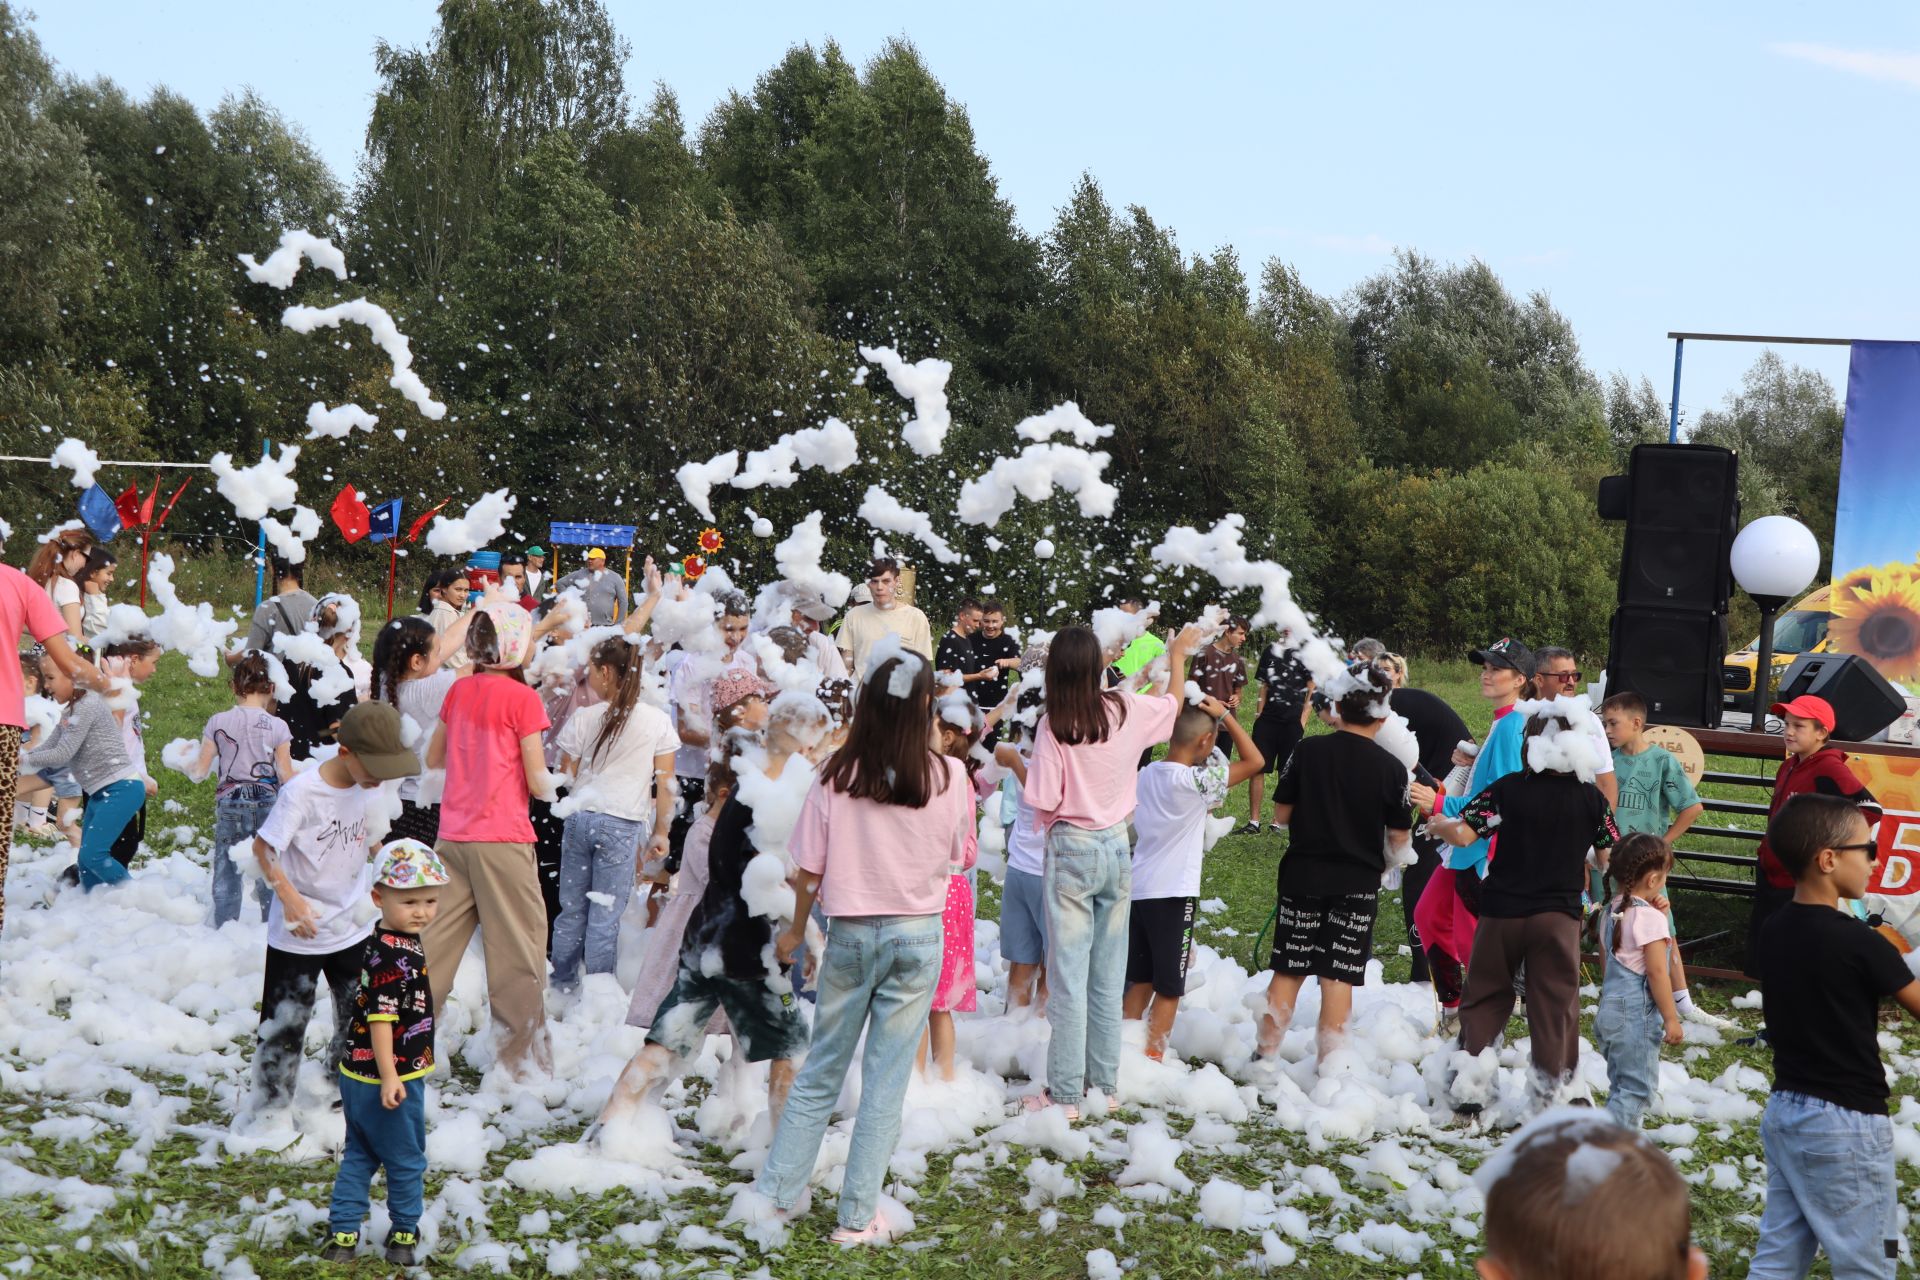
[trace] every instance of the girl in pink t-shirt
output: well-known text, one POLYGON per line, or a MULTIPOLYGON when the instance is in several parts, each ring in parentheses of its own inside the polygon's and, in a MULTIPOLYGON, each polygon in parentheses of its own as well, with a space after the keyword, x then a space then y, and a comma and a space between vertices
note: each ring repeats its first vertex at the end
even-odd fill
MULTIPOLYGON (((1142 753, 1168 740, 1181 700, 1165 693, 1133 694, 1105 687, 1106 655, 1090 627, 1069 627, 1052 638, 1046 665, 1046 703, 1024 792, 1047 834, 1044 882, 1048 930, 1049 1041, 1047 1090, 1025 1100, 1029 1110, 1061 1104, 1073 1120, 1088 1084, 1112 1096, 1117 1081, 1131 881, 1130 852, 1126 824, 1135 804, 1137 767, 1142 753)), ((1187 627, 1168 649, 1170 688, 1184 688, 1188 656, 1207 639, 1201 627, 1187 627)))
POLYGON ((1637 1131, 1656 1084, 1661 1043, 1681 1044, 1684 1033, 1674 998, 1668 960, 1672 939, 1665 911, 1654 904, 1661 898, 1673 855, 1660 835, 1636 833, 1624 837, 1609 854, 1608 879, 1619 891, 1603 907, 1601 935, 1607 957, 1603 989, 1594 1022, 1595 1040, 1606 1058, 1609 1081, 1608 1110, 1615 1122, 1637 1131))
POLYGON ((499 1061, 517 1074, 551 1070, 551 1049, 545 1025, 547 915, 536 868, 529 807, 532 794, 552 795, 541 739, 549 720, 538 694, 525 683, 520 668, 532 649, 532 618, 515 603, 485 603, 469 624, 464 650, 477 671, 448 687, 426 761, 428 769, 446 769, 437 850, 450 876, 439 910, 423 937, 437 1016, 476 928, 481 932, 499 1061))

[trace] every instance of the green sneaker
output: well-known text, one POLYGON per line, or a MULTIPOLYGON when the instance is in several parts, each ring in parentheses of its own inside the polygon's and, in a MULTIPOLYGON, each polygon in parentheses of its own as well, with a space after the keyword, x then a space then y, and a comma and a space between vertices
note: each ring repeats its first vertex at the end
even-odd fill
POLYGON ((322 1260, 327 1262, 344 1263, 353 1261, 356 1255, 359 1236, 357 1232, 336 1231, 331 1234, 330 1242, 322 1253, 322 1260))
POLYGON ((385 1257, 388 1262, 403 1266, 411 1266, 415 1265, 418 1234, 416 1230, 393 1229, 388 1233, 385 1243, 385 1257))

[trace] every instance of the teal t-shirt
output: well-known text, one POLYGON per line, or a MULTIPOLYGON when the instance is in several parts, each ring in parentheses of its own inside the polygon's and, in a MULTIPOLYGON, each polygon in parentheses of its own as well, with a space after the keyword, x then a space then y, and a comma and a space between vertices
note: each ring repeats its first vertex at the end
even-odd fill
POLYGON ((1651 745, 1636 756, 1617 749, 1613 753, 1614 775, 1618 785, 1618 799, 1614 811, 1616 824, 1622 835, 1635 832, 1664 836, 1675 814, 1699 802, 1699 797, 1686 777, 1680 761, 1669 751, 1656 745, 1651 745))

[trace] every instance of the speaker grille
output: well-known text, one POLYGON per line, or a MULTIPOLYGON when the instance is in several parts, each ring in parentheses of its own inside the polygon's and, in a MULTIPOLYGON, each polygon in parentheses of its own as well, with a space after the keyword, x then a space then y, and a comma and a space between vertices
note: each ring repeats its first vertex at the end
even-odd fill
POLYGON ((1650 718, 1661 723, 1711 728, 1719 726, 1722 706, 1721 669, 1725 646, 1725 622, 1719 615, 1626 606, 1615 612, 1607 686, 1609 693, 1636 692, 1647 700, 1650 718))

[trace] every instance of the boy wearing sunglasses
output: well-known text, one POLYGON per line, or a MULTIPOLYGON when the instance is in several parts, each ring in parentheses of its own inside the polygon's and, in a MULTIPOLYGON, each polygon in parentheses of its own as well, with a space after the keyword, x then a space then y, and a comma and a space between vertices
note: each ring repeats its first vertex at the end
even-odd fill
POLYGON ((1789 798, 1768 825, 1772 857, 1793 876, 1793 895, 1767 921, 1757 947, 1765 1016, 1774 1058, 1774 1083, 1760 1130, 1769 1174, 1765 1210, 1748 1280, 1806 1276, 1817 1247, 1825 1250, 1835 1276, 1894 1278, 1900 1254, 1893 1130, 1888 1114, 1889 1089, 1877 1039, 1879 1005, 1888 996, 1920 1018, 1920 979, 1890 941, 1840 906, 1866 894, 1877 857, 1877 840, 1859 806, 1842 796, 1800 793, 1789 798))

